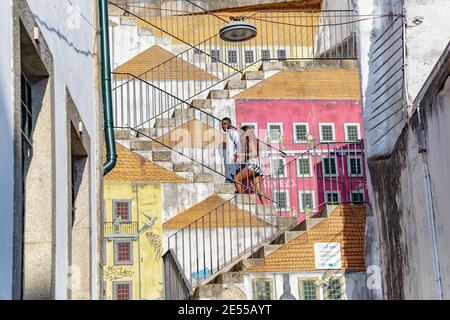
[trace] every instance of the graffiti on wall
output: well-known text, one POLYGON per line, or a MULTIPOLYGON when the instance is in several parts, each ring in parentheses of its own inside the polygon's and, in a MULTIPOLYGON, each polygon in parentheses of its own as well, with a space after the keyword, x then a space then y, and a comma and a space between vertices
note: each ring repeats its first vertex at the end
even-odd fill
POLYGON ((114 267, 109 265, 103 267, 103 275, 105 280, 114 281, 132 277, 134 273, 133 271, 129 271, 125 269, 122 267, 114 267))
POLYGON ((162 241, 161 236, 151 230, 152 228, 156 223, 158 219, 157 217, 152 217, 148 215, 144 214, 144 215, 147 219, 147 220, 140 229, 139 232, 143 232, 147 230, 150 230, 145 233, 145 234, 149 242, 149 243, 153 248, 155 252, 155 261, 157 261, 161 259, 163 251, 162 241))

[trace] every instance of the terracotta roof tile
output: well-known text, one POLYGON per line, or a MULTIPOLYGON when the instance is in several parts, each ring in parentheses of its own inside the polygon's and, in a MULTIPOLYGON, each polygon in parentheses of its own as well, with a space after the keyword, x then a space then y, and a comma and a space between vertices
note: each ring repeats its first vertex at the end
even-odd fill
POLYGON ((365 271, 365 224, 366 210, 364 205, 341 205, 335 209, 328 218, 305 233, 292 240, 265 258, 264 264, 250 268, 249 272, 286 272, 309 271, 315 270, 315 265, 314 244, 317 242, 339 242, 341 246, 342 269, 352 271, 365 271))
POLYGON ((242 211, 240 208, 217 195, 212 195, 194 206, 178 214, 164 223, 163 224, 163 229, 181 229, 197 221, 197 228, 205 228, 214 227, 218 225, 228 227, 259 226, 268 226, 267 223, 246 211, 242 211))
MULTIPOLYGON (((170 52, 156 45, 154 45, 131 59, 115 69, 114 72, 127 74, 128 73, 142 78, 148 80, 156 79, 163 80, 207 80, 211 81, 217 79, 213 75, 180 58, 176 57, 170 52), (164 64, 154 70, 154 68, 163 63, 164 64), (171 60, 168 64, 164 62, 171 60), (153 69, 151 72, 146 72, 152 69, 153 69)), ((116 73, 115 78, 128 78, 128 75, 117 75, 116 73)))
POLYGON ((348 69, 336 69, 332 70, 324 69, 319 70, 306 70, 302 71, 296 70, 284 70, 235 96, 234 99, 352 99, 356 100, 360 99, 360 87, 358 70, 348 69))
POLYGON ((188 182, 190 181, 164 168, 141 156, 129 150, 120 144, 116 144, 117 154, 118 156, 117 163, 114 169, 105 176, 104 181, 107 182, 188 182))

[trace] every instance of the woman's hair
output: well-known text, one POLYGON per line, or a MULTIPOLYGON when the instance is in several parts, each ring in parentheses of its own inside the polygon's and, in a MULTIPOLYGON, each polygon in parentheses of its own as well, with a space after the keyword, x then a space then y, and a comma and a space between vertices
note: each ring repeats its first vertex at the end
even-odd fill
POLYGON ((242 141, 244 146, 245 146, 245 149, 246 159, 250 153, 252 153, 250 149, 250 138, 252 138, 252 142, 257 144, 256 145, 256 150, 253 150, 256 152, 256 156, 259 156, 259 142, 253 130, 250 126, 245 125, 240 128, 243 131, 243 135, 244 141, 242 141))

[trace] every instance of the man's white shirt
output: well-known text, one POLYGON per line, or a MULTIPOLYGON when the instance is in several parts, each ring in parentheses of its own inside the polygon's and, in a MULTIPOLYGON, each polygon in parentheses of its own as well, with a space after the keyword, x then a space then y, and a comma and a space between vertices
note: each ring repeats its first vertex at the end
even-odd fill
POLYGON ((240 133, 237 129, 230 128, 227 132, 227 136, 226 155, 226 163, 231 164, 238 163, 239 161, 239 155, 236 161, 235 162, 234 154, 237 153, 238 155, 241 153, 241 144, 240 133))

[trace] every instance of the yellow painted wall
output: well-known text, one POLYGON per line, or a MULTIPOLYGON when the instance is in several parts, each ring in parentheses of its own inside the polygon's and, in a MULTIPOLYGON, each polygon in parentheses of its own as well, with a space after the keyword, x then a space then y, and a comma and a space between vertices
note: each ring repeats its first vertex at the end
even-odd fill
POLYGON ((106 293, 106 299, 110 300, 113 299, 113 281, 132 281, 132 292, 134 300, 139 300, 162 299, 163 295, 162 240, 162 211, 161 190, 159 184, 106 183, 104 184, 105 222, 112 222, 112 206, 113 200, 132 200, 132 220, 138 222, 138 227, 140 231, 138 240, 133 241, 133 265, 114 265, 114 240, 130 239, 128 238, 113 238, 111 241, 105 238, 106 248, 106 261, 103 267, 103 276, 105 281, 106 293), (148 222, 149 218, 156 218, 156 222, 150 227, 144 230, 143 229, 148 222))

